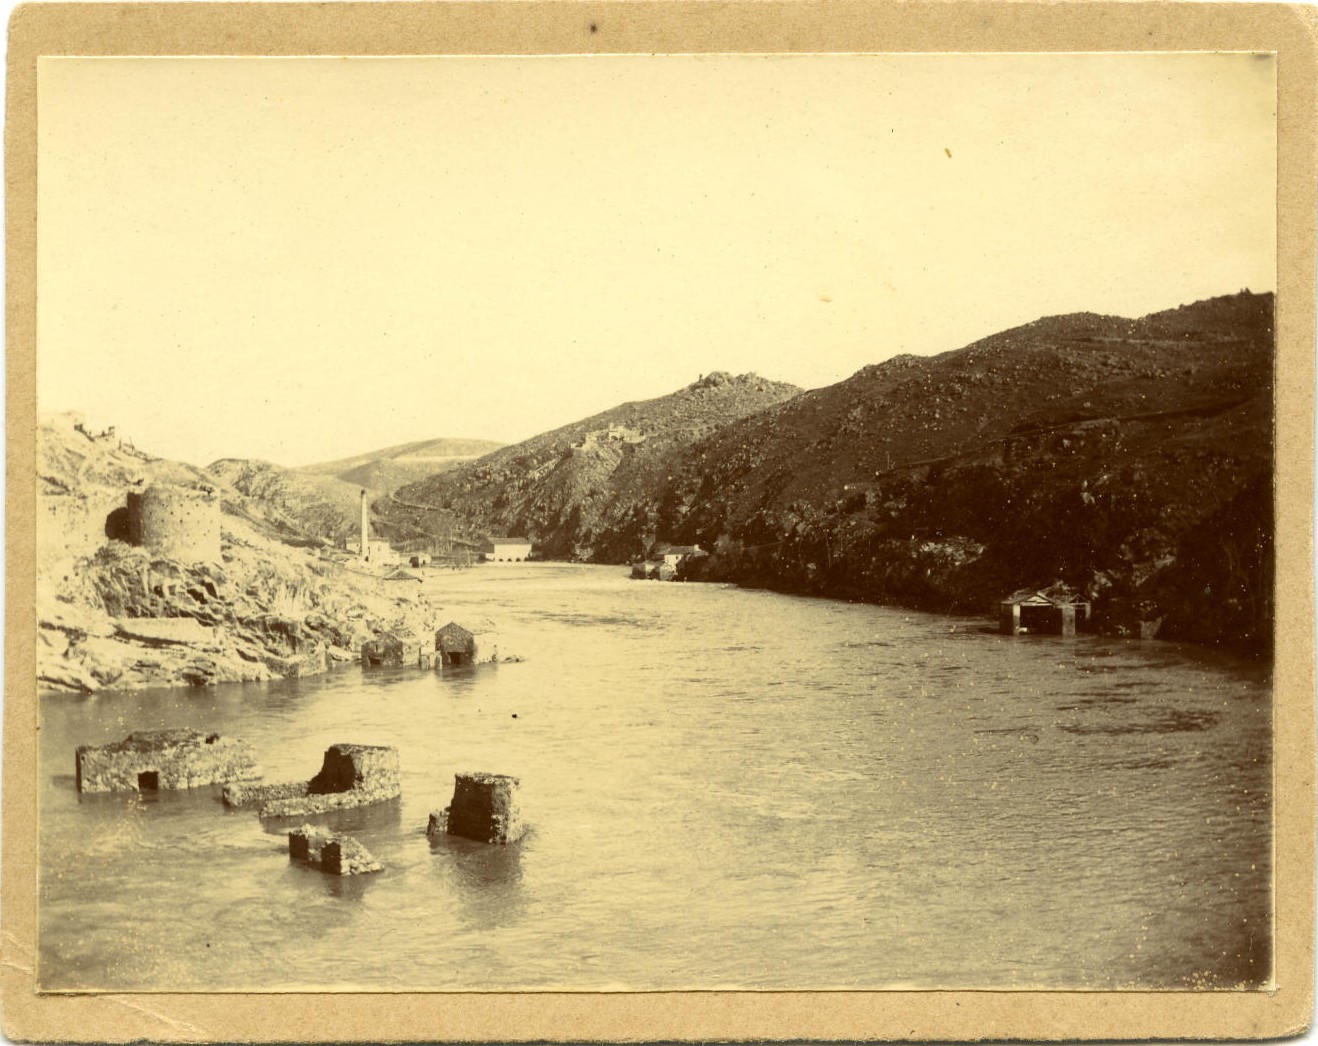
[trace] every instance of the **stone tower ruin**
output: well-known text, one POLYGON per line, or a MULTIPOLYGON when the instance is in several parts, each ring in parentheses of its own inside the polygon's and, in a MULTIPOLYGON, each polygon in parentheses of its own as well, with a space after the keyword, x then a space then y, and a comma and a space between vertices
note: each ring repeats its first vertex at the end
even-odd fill
POLYGON ((147 548, 164 556, 184 562, 220 562, 221 556, 220 500, 213 492, 166 485, 154 485, 141 492, 129 492, 121 532, 113 535, 135 545, 147 548))

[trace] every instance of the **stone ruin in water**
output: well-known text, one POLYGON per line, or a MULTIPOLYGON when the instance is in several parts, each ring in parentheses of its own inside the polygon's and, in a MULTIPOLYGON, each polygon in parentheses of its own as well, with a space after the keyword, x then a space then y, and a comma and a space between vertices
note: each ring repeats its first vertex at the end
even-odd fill
POLYGON ((135 732, 122 741, 98 746, 78 746, 75 755, 76 788, 79 792, 150 791, 181 789, 246 781, 258 777, 252 748, 243 741, 189 729, 135 732))
POLYGON ((333 875, 355 875, 381 871, 383 867, 360 842, 350 836, 331 832, 305 823, 299 828, 288 833, 290 859, 333 875))
POLYGON ((430 814, 427 833, 430 838, 445 834, 459 836, 480 842, 504 844, 515 842, 524 834, 525 828, 516 797, 520 782, 517 777, 486 773, 460 773, 455 775, 455 787, 453 799, 448 809, 430 814))
POLYGON ((399 797, 401 791, 398 751, 393 747, 350 744, 335 744, 326 751, 320 772, 308 782, 240 785, 224 788, 224 803, 232 808, 259 804, 258 812, 260 817, 299 817, 370 804, 399 797))

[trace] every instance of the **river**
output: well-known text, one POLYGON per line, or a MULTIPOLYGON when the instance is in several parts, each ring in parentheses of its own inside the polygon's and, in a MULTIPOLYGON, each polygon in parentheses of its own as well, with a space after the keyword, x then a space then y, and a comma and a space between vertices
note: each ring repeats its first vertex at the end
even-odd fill
POLYGON ((39 982, 44 990, 523 989, 1189 988, 1264 984, 1270 953, 1271 686, 1268 670, 1187 646, 1096 638, 1001 637, 983 621, 710 585, 630 581, 622 569, 543 564, 436 573, 425 585, 448 614, 489 616, 501 625, 500 649, 525 661, 440 672, 343 668, 326 677, 210 688, 41 698, 39 982), (252 811, 226 811, 215 788, 181 793, 78 795, 73 749, 163 727, 191 727, 242 738, 254 745, 268 780, 309 779, 329 744, 344 741, 398 746, 403 770, 402 799, 317 820, 354 834, 386 865, 380 874, 343 880, 289 863, 284 824, 264 827, 252 811), (425 837, 427 814, 448 804, 457 770, 518 774, 529 835, 509 848, 425 837))

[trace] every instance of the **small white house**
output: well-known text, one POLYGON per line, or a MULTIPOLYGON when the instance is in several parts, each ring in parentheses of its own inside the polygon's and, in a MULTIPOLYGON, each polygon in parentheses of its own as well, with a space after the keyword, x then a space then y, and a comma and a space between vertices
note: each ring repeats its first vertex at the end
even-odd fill
POLYGON ((486 560, 494 562, 519 562, 527 560, 531 554, 532 545, 529 540, 521 538, 492 538, 484 553, 486 560))
POLYGON ((677 546, 667 545, 658 547, 655 551, 655 558, 661 561, 664 565, 675 568, 682 564, 687 558, 701 558, 709 555, 697 545, 687 545, 677 546))

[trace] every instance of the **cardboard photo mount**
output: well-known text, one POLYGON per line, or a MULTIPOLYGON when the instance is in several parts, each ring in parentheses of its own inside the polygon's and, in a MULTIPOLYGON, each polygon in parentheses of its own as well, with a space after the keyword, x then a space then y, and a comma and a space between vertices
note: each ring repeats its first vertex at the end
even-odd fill
POLYGON ((6 144, 8 392, 7 618, 3 801, 2 965, 3 1032, 12 1040, 106 1042, 554 1041, 1120 1039, 1252 1039, 1294 1035, 1308 1026, 1312 1016, 1315 779, 1312 568, 1315 228, 1315 114, 1318 110, 1318 18, 1313 7, 1265 4, 949 2, 667 2, 457 1, 449 3, 195 4, 52 3, 18 6, 9 26, 6 144), (1277 55, 1278 103, 1276 519, 1277 595, 1274 762, 1275 988, 1267 991, 1106 992, 1014 991, 659 992, 114 994, 52 995, 35 991, 36 905, 35 483, 37 59, 57 55, 454 55, 971 52, 1085 52, 1255 51, 1277 55))

